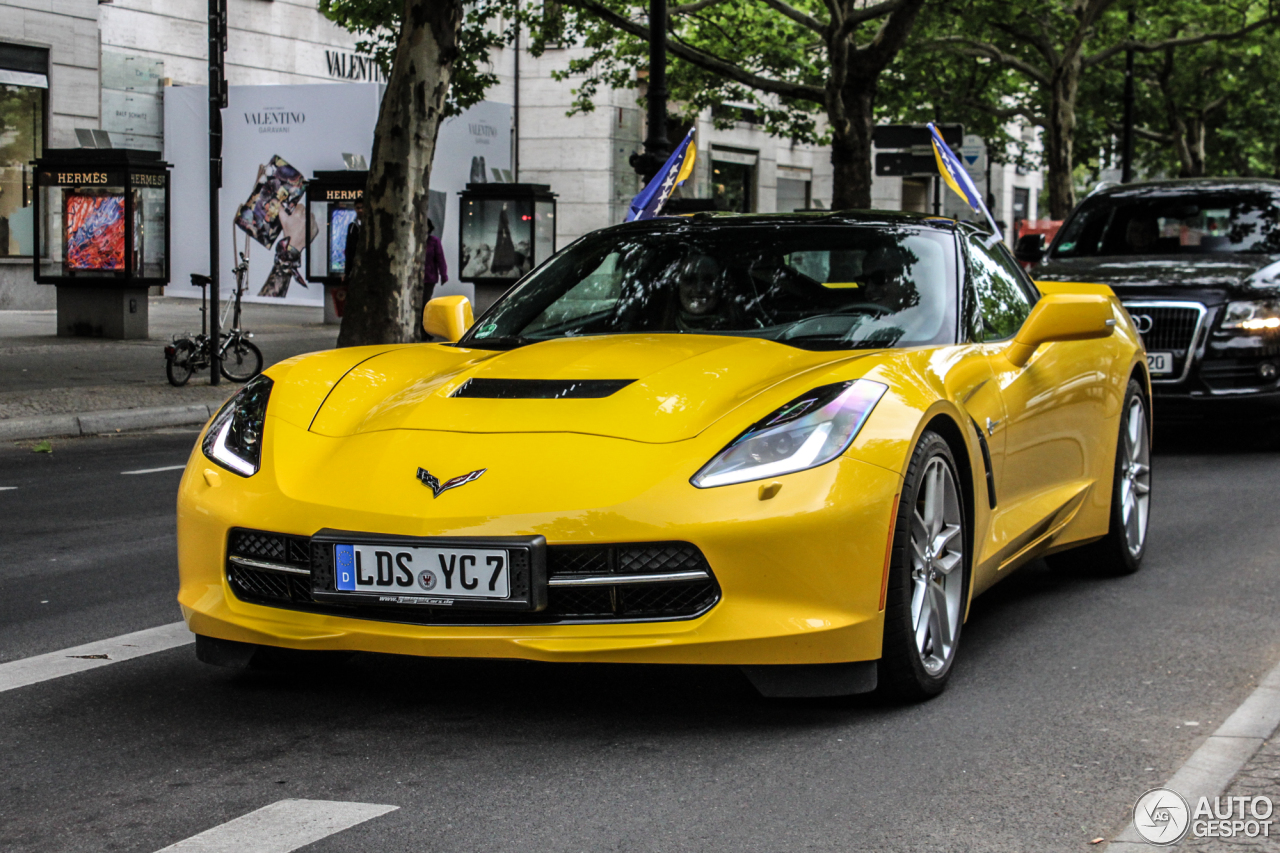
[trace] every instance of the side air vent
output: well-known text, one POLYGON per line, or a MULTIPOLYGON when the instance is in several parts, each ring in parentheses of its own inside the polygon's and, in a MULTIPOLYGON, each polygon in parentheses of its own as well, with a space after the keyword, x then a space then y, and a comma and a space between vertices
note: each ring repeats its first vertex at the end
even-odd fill
POLYGON ((635 381, 631 379, 619 379, 597 380, 592 379, 566 380, 474 378, 466 381, 449 396, 457 398, 520 399, 595 399, 608 397, 635 381))

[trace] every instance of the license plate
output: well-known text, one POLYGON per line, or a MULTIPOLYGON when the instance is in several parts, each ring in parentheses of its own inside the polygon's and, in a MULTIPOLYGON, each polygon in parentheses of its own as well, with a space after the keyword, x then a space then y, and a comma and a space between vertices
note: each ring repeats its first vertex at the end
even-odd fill
POLYGON ((1174 373, 1173 360, 1173 354, 1168 352, 1148 352, 1146 356, 1149 370, 1152 375, 1165 375, 1174 373))
POLYGON ((334 548, 335 587, 338 591, 366 593, 382 596, 429 596, 474 599, 508 599, 511 591, 509 559, 506 550, 415 547, 351 544, 336 544, 334 548))
POLYGON ((315 601, 359 607, 444 608, 459 610, 540 611, 547 605, 546 544, 543 536, 415 537, 325 529, 312 536, 312 596, 315 601))

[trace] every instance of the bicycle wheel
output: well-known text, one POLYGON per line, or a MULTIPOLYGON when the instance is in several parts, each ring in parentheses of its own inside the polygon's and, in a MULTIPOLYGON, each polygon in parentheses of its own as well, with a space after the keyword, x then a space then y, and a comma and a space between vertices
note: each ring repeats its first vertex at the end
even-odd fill
POLYGON ((244 338, 232 338, 224 344, 221 355, 221 372, 224 377, 235 382, 245 382, 259 374, 263 367, 263 357, 256 345, 244 338))
POLYGON ((166 357, 166 372, 169 383, 176 387, 181 387, 187 383, 194 371, 193 359, 194 355, 194 347, 192 342, 183 340, 174 343, 174 355, 166 357))

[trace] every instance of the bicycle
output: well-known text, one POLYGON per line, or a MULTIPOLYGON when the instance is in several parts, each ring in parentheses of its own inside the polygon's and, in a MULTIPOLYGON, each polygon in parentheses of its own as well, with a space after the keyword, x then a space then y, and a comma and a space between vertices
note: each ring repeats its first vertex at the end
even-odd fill
MULTIPOLYGON (((220 327, 225 328, 230 313, 233 320, 230 328, 219 335, 219 353, 221 360, 221 375, 231 381, 244 383, 261 372, 264 364, 262 353, 250 340, 252 333, 241 329, 241 297, 245 289, 249 262, 243 253, 239 253, 239 262, 233 269, 237 284, 234 295, 223 312, 220 327)), ((207 332, 207 317, 206 288, 213 282, 209 276, 193 273, 191 277, 192 284, 202 288, 201 314, 202 322, 201 333, 193 337, 189 334, 175 335, 172 345, 165 347, 166 373, 170 384, 179 387, 185 385, 196 371, 208 368, 211 362, 210 338, 207 332)))

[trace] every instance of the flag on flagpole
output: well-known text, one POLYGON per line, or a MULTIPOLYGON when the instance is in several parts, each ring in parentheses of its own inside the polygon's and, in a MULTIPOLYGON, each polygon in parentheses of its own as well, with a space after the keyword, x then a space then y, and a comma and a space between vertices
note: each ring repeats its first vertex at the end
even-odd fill
POLYGON ((625 221, 629 222, 653 218, 659 214, 673 191, 689 177, 692 172, 696 156, 696 147, 693 141, 694 129, 691 129, 683 140, 656 175, 632 201, 625 221))
POLYGON ((964 168, 960 160, 944 141, 933 123, 928 123, 927 127, 931 133, 934 152, 940 174, 950 189, 963 198, 973 211, 985 217, 992 229, 992 233, 1003 238, 1002 232, 968 173, 964 168))

